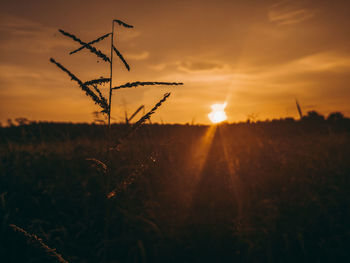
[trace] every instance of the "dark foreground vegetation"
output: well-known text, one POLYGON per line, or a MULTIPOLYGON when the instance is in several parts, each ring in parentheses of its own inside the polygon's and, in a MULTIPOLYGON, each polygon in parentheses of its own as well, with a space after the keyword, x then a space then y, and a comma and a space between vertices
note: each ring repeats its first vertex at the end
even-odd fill
MULTIPOLYGON (((36 236, 70 262, 350 262, 350 120, 337 115, 327 120, 312 115, 300 121, 290 119, 256 123, 226 124, 215 127, 182 125, 145 125, 127 142, 112 152, 111 172, 112 176, 111 189, 106 195, 105 188, 106 180, 104 166, 91 159, 105 160, 105 127, 100 125, 76 124, 32 123, 0 129, 0 262, 54 262, 59 260, 32 239, 10 226, 15 225, 36 236)), ((114 125, 112 138, 116 140, 127 129, 127 125, 114 125)))

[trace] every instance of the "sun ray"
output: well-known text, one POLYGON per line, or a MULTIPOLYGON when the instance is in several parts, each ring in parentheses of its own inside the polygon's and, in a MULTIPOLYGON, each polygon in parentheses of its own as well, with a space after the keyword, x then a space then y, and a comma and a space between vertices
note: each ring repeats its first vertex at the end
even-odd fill
POLYGON ((228 169, 229 175, 229 182, 230 186, 233 191, 234 195, 234 197, 236 200, 238 210, 237 213, 238 218, 242 217, 243 208, 244 204, 243 203, 245 199, 244 192, 244 187, 242 183, 242 182, 237 174, 235 165, 236 161, 235 162, 234 156, 230 151, 229 146, 228 148, 229 143, 227 139, 228 134, 227 127, 223 126, 219 126, 221 127, 218 127, 218 131, 224 158, 228 169))
POLYGON ((191 174, 194 176, 195 180, 198 180, 204 165, 207 159, 208 154, 214 137, 217 129, 217 126, 209 126, 206 131, 203 135, 199 140, 197 145, 193 148, 192 157, 190 161, 189 159, 191 166, 191 174))

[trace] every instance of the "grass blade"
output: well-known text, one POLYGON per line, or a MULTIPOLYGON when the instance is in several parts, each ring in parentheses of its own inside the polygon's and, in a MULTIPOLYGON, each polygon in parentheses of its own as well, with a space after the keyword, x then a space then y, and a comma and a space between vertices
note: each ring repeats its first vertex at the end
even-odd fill
POLYGON ((149 119, 162 104, 163 103, 164 103, 171 94, 172 93, 165 93, 162 99, 147 113, 143 116, 134 124, 132 128, 135 130, 136 129, 142 125, 147 119, 149 119))
POLYGON ((103 84, 109 82, 110 82, 110 78, 102 78, 102 77, 98 79, 94 79, 89 81, 84 82, 84 85, 88 85, 99 84, 103 84))
POLYGON ((125 22, 122 21, 117 19, 114 19, 113 22, 115 22, 119 24, 121 26, 128 28, 133 28, 133 26, 125 23, 125 22))
POLYGON ((9 226, 15 231, 16 231, 22 234, 27 240, 35 243, 39 245, 42 250, 43 250, 49 255, 57 260, 57 262, 64 263, 68 263, 60 254, 56 252, 56 250, 51 248, 44 243, 41 238, 40 238, 34 234, 32 234, 14 224, 10 224, 9 226))
POLYGON ((110 33, 108 33, 92 41, 87 43, 87 44, 82 46, 79 48, 75 50, 70 52, 69 54, 73 54, 87 47, 86 45, 91 45, 103 40, 104 39, 110 35, 112 34, 110 33))
POLYGON ((72 73, 62 65, 54 60, 52 57, 49 61, 53 63, 63 71, 67 73, 71 78, 73 80, 77 82, 83 91, 85 91, 86 95, 91 97, 93 101, 97 104, 102 108, 103 108, 103 112, 108 112, 108 105, 106 100, 98 97, 93 91, 78 78, 72 73))
POLYGON ((109 82, 110 82, 110 78, 102 78, 102 77, 98 79, 89 80, 91 81, 84 82, 84 85, 91 85, 99 96, 100 99, 106 104, 107 104, 107 99, 105 98, 100 90, 97 85, 99 84, 103 84, 109 82))
POLYGON ((172 93, 165 93, 163 97, 150 111, 140 118, 137 122, 133 124, 131 128, 123 137, 119 139, 117 143, 112 149, 117 149, 119 145, 120 145, 129 138, 130 138, 133 133, 147 120, 150 119, 151 115, 153 115, 158 108, 164 103, 171 94, 172 93))
POLYGON ((299 103, 297 99, 295 100, 296 102, 297 109, 301 120, 303 117, 303 116, 301 108, 299 103))
POLYGON ((94 85, 92 85, 94 89, 99 96, 99 97, 107 106, 107 101, 106 99, 103 95, 100 90, 95 83, 94 85))
POLYGON ((88 158, 85 160, 93 162, 96 166, 102 168, 102 170, 105 174, 106 173, 108 168, 106 164, 99 160, 95 158, 88 158))
POLYGON ((183 83, 173 82, 142 82, 136 81, 138 82, 127 83, 120 86, 114 87, 113 89, 130 88, 139 86, 154 85, 183 85, 183 83))
POLYGON ((121 60, 124 64, 128 71, 130 71, 130 68, 128 64, 120 52, 113 46, 113 49, 117 55, 121 60))
POLYGON ((87 43, 86 43, 82 41, 74 35, 64 31, 60 29, 59 28, 59 32, 68 37, 69 37, 75 41, 79 43, 89 49, 90 51, 91 52, 95 54, 102 59, 107 62, 111 62, 109 57, 108 57, 99 50, 98 50, 87 43))
POLYGON ((132 114, 128 120, 129 123, 144 107, 144 105, 141 106, 132 114))

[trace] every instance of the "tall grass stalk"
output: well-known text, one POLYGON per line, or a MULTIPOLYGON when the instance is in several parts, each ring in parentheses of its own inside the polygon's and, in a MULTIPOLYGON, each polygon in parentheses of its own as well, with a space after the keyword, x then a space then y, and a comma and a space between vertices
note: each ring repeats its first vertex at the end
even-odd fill
MULTIPOLYGON (((134 27, 118 19, 114 19, 112 22, 112 27, 111 32, 104 35, 90 42, 85 42, 76 36, 61 29, 58 31, 65 36, 79 43, 82 46, 69 53, 73 54, 84 49, 87 49, 98 57, 109 63, 109 78, 93 79, 89 81, 83 82, 72 73, 52 58, 49 60, 59 68, 70 76, 72 80, 76 81, 84 92, 97 104, 102 108, 102 113, 107 114, 107 129, 106 152, 106 160, 103 162, 94 158, 88 160, 93 161, 103 167, 105 177, 105 181, 106 211, 104 234, 105 250, 108 244, 110 223, 111 204, 108 200, 108 195, 111 189, 112 176, 111 165, 111 150, 116 149, 116 147, 112 147, 111 120, 113 91, 124 88, 129 88, 141 86, 168 85, 172 86, 183 85, 183 83, 177 82, 142 82, 138 81, 125 83, 125 84, 113 87, 113 77, 115 77, 113 73, 113 54, 116 53, 117 57, 121 60, 127 70, 130 71, 130 67, 123 55, 116 47, 114 42, 115 36, 115 24, 129 29, 134 27), (107 38, 110 37, 110 57, 109 57, 95 47, 93 45, 107 38), (109 82, 108 102, 97 85, 108 83, 109 82), (92 86, 93 90, 88 87, 92 86)), ((127 140, 146 120, 150 120, 151 115, 155 113, 158 108, 167 100, 171 93, 166 93, 160 101, 147 113, 140 118, 136 123, 132 125, 129 131, 123 136, 117 140, 117 145, 118 145, 127 140)), ((142 105, 130 118, 130 121, 143 107, 142 105)))

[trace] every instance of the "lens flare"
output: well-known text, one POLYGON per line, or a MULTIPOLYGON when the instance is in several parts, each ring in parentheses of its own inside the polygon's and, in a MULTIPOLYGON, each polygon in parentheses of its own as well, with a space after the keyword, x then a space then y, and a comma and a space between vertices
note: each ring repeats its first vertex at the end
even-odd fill
POLYGON ((225 103, 221 104, 215 104, 211 105, 212 110, 213 111, 208 114, 208 117, 212 123, 219 123, 223 121, 227 120, 227 116, 224 110, 227 105, 226 101, 225 103))

